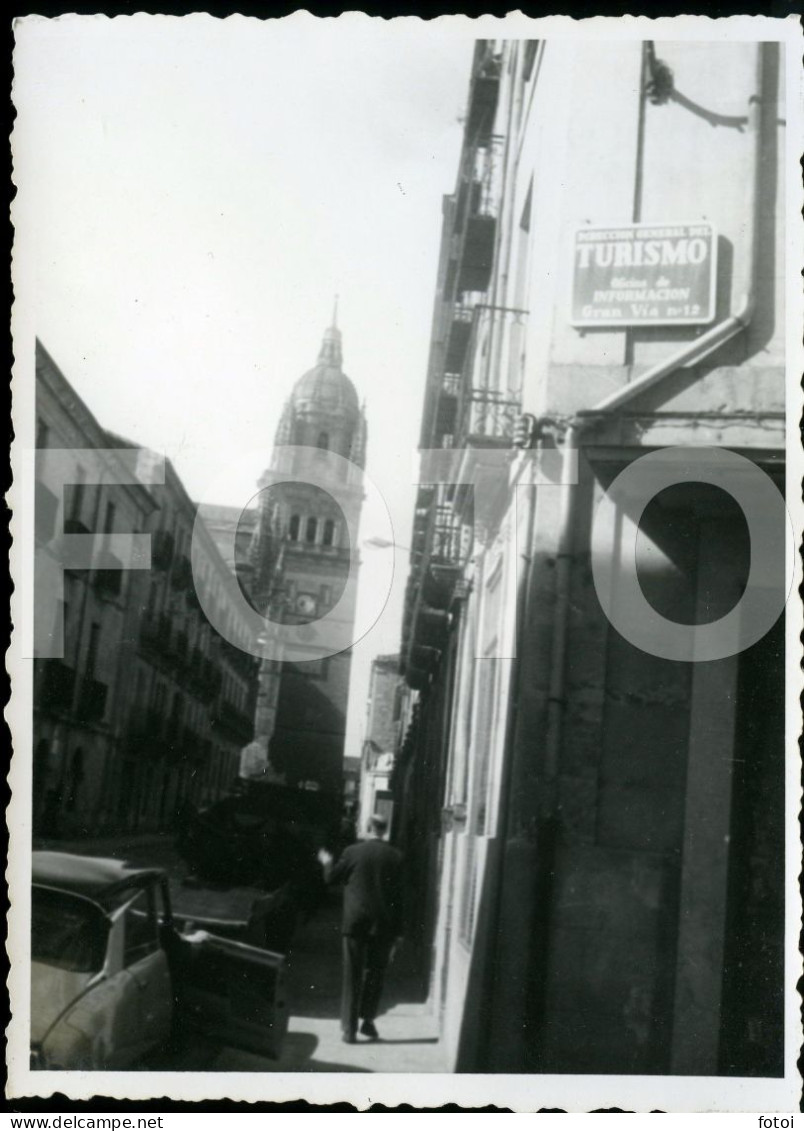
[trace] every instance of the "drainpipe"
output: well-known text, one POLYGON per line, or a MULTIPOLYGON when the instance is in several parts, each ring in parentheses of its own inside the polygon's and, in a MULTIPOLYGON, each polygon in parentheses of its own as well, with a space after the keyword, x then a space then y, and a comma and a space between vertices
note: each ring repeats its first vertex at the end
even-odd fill
POLYGON ((764 68, 763 44, 757 44, 755 92, 749 100, 748 123, 752 149, 752 174, 749 186, 747 214, 751 217, 752 228, 744 272, 744 290, 736 312, 621 389, 605 398, 592 408, 579 413, 571 422, 564 437, 563 448, 559 543, 556 564, 556 598, 554 615, 545 763, 546 801, 550 812, 554 809, 558 763, 562 740, 564 706, 566 693, 566 660, 571 572, 578 492, 568 479, 585 430, 604 417, 623 407, 682 367, 699 363, 750 325, 756 306, 756 281, 759 234, 760 184, 763 134, 762 111, 764 68))

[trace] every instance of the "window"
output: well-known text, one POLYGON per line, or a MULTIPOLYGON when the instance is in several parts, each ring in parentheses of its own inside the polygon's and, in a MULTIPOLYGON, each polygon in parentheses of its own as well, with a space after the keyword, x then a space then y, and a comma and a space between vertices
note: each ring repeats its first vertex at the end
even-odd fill
POLYGON ((37 478, 35 485, 35 536, 37 545, 45 544, 52 539, 56 528, 56 522, 59 505, 59 501, 56 495, 51 491, 37 478))
POLYGON ((329 448, 329 436, 327 432, 323 431, 319 434, 317 443, 317 447, 322 450, 327 451, 329 448))
POLYGON ((36 438, 35 445, 37 449, 48 447, 49 431, 49 427, 41 418, 37 418, 36 425, 36 438))
POLYGON ((333 520, 327 519, 324 524, 323 543, 326 546, 333 546, 335 543, 335 524, 333 520))
POLYGON ((145 689, 145 685, 146 678, 144 672, 141 668, 137 667, 136 673, 135 690, 135 697, 134 702, 135 708, 139 708, 145 705, 147 698, 147 694, 145 689))
POLYGON ((66 509, 69 519, 75 521, 79 521, 81 516, 84 498, 85 484, 85 471, 79 466, 76 470, 76 482, 67 487, 69 494, 69 503, 66 509))
POLYGON ((84 758, 82 746, 78 746, 73 752, 69 770, 65 802, 65 810, 72 812, 77 808, 79 795, 84 778, 84 758))
POLYGON ((64 635, 64 662, 72 666, 76 666, 77 660, 73 643, 73 635, 70 624, 70 603, 66 600, 59 601, 61 622, 62 622, 64 635))
POLYGON ((524 203, 519 226, 523 232, 530 232, 531 222, 532 201, 533 187, 533 178, 531 177, 526 198, 524 203))
POLYGON ((98 654, 101 628, 100 623, 93 623, 91 627, 86 660, 85 673, 88 678, 93 678, 95 673, 98 654))
POLYGON ((116 509, 114 502, 108 501, 106 506, 103 530, 105 534, 113 533, 116 509))
POLYGON ((146 616, 149 621, 154 619, 158 597, 158 588, 156 582, 152 579, 150 583, 148 594, 146 616))
POLYGON ((289 536, 291 541, 298 541, 300 532, 300 517, 297 513, 291 516, 289 524, 289 536))
POLYGON ((529 82, 532 76, 539 40, 526 40, 524 46, 524 53, 522 73, 522 78, 525 83, 529 82))
POLYGON ((287 661, 287 668, 294 673, 305 677, 315 679, 326 679, 328 672, 328 658, 311 660, 292 663, 287 661))
POLYGON ((305 539, 307 543, 314 543, 316 540, 318 529, 318 520, 313 517, 307 518, 305 533, 305 539))
POLYGON ((59 969, 80 973, 95 973, 103 967, 108 935, 107 921, 98 907, 86 899, 46 888, 34 886, 32 892, 31 937, 31 959, 59 969))
POLYGON ((158 928, 153 889, 147 889, 140 892, 126 907, 123 913, 124 951, 124 967, 130 967, 158 950, 159 944, 158 928))

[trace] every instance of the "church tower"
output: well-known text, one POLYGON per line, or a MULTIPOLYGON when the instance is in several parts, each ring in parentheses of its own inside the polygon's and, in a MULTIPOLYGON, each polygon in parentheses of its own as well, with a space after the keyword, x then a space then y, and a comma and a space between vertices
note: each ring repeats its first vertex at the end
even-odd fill
MULTIPOLYGON (((342 368, 341 334, 333 317, 333 324, 325 333, 316 365, 298 380, 279 420, 271 466, 261 481, 260 515, 250 550, 252 600, 271 620, 293 625, 311 624, 332 610, 346 593, 347 598, 336 612, 351 641, 355 615, 354 590, 345 590, 351 562, 359 547, 351 544, 349 530, 356 531, 363 499, 361 471, 365 464, 367 425, 354 386, 342 368), (271 471, 299 477, 293 481, 271 485, 271 471), (331 468, 325 453, 335 453, 351 463, 331 468), (330 480, 339 500, 307 480, 309 475, 325 486, 330 480)), ((293 786, 340 794, 351 659, 350 648, 331 657, 294 662, 262 661, 254 740, 267 748, 270 774, 293 786)))

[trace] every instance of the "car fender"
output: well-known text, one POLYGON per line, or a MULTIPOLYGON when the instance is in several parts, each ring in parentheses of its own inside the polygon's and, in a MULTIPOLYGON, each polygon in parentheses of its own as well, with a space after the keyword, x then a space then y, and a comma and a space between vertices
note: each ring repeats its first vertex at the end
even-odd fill
POLYGON ((41 1042, 41 1047, 48 1066, 57 1065, 62 1068, 85 1068, 89 1066, 101 1069, 117 1066, 118 1057, 115 1053, 115 1005, 122 991, 122 981, 127 975, 122 972, 110 978, 106 976, 95 982, 58 1017, 41 1042), (97 1060, 102 1054, 105 1058, 101 1063, 97 1060))

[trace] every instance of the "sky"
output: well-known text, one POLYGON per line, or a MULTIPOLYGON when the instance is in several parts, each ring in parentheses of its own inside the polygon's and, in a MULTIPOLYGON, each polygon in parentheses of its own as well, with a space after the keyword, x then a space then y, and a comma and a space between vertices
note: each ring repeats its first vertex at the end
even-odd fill
MULTIPOLYGON (((423 397, 440 232, 441 197, 454 189, 473 42, 471 29, 411 19, 388 21, 353 14, 344 20, 318 19, 303 13, 285 20, 167 16, 29 18, 16 25, 14 177, 30 223, 24 249, 36 335, 103 426, 168 455, 194 499, 246 506, 268 461, 280 411, 295 382, 314 363, 338 293, 345 368, 365 402, 368 425, 367 472, 388 503, 397 543, 395 584, 383 615, 354 649, 346 755, 360 754, 372 656, 398 650, 413 498, 412 471, 423 397)), ((360 602, 368 599, 374 550, 364 543, 377 534, 368 518, 362 526, 360 602)))

